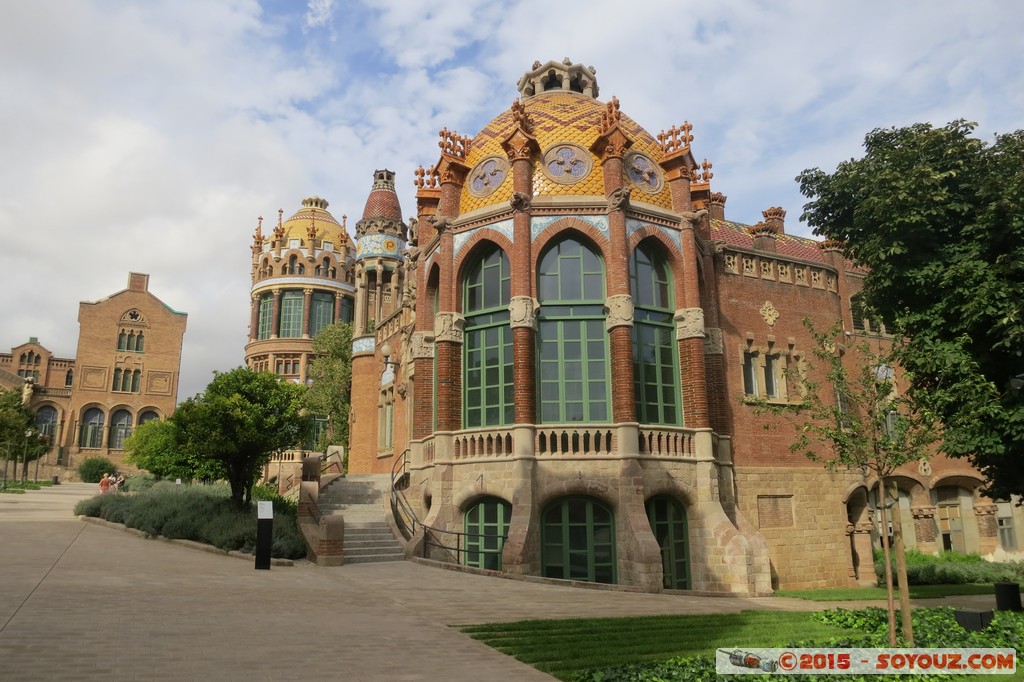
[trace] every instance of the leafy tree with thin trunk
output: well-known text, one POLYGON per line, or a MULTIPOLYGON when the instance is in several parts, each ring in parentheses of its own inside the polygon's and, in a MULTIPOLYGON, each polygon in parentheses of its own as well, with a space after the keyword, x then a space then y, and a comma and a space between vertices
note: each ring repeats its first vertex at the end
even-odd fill
POLYGON ((283 380, 271 373, 259 373, 242 367, 223 373, 216 372, 213 380, 202 393, 183 402, 172 415, 171 420, 180 431, 181 447, 187 456, 219 462, 230 485, 232 502, 237 509, 247 509, 251 503, 252 487, 271 454, 298 445, 309 421, 302 415, 302 396, 306 388, 283 380))
POLYGON ((843 243, 845 256, 868 269, 863 291, 865 308, 906 341, 895 349, 897 359, 913 378, 908 392, 935 412, 943 424, 942 450, 950 456, 967 457, 987 478, 985 493, 996 500, 1024 493, 1024 392, 1010 383, 1024 372, 1024 130, 998 135, 989 143, 973 136, 976 124, 958 120, 940 128, 925 124, 874 130, 866 136, 864 157, 841 162, 833 173, 810 168, 797 177, 802 193, 809 199, 802 217, 820 235, 843 243))
POLYGON ((227 477, 223 465, 217 460, 209 458, 200 458, 186 453, 183 447, 181 431, 174 421, 170 420, 151 420, 137 427, 125 443, 126 461, 148 471, 158 478, 167 479, 202 480, 217 480, 227 477))
POLYGON ((313 350, 316 355, 310 366, 308 374, 311 382, 304 398, 304 404, 311 414, 326 416, 327 420, 327 445, 337 445, 348 446, 352 369, 352 326, 346 323, 336 323, 322 329, 313 339, 313 350))
POLYGON ((762 412, 784 417, 796 434, 790 450, 822 464, 830 471, 842 469, 861 472, 867 482, 877 482, 882 526, 881 538, 885 559, 891 645, 896 643, 893 583, 888 536, 888 507, 894 506, 892 513, 904 640, 908 646, 913 643, 906 569, 898 507, 888 502, 894 472, 903 465, 928 457, 937 436, 934 415, 898 390, 895 372, 898 341, 879 336, 877 348, 873 350, 864 337, 847 335, 838 323, 824 331, 816 330, 808 318, 803 321, 813 338, 812 359, 804 363, 798 372, 789 372, 786 379, 796 384, 804 400, 797 406, 784 406, 758 401, 762 412))
POLYGON ((4 470, 7 470, 7 461, 22 462, 22 468, 20 474, 15 470, 14 474, 16 478, 27 479, 29 462, 37 460, 47 452, 49 444, 47 440, 41 437, 35 421, 35 415, 25 402, 21 390, 12 389, 10 390, 0 390, 0 458, 4 459, 4 470))

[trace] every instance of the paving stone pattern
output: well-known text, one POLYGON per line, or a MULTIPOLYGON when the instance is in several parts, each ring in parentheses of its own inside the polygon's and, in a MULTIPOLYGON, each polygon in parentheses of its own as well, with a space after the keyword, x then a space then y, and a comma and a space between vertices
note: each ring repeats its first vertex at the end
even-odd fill
POLYGON ((62 680, 279 680, 412 681, 547 680, 554 679, 463 635, 450 625, 541 618, 723 612, 754 608, 815 609, 825 605, 785 599, 747 599, 612 592, 533 583, 454 572, 404 561, 322 568, 301 560, 294 565, 257 571, 252 563, 77 520, 70 511, 77 500, 95 493, 95 485, 67 484, 24 495, 0 495, 0 677, 9 681, 62 680))

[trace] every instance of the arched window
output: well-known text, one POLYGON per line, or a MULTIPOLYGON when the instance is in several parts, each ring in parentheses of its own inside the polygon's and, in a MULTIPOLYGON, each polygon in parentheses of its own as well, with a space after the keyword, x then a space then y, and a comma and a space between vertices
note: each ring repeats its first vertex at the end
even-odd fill
POLYGON ((74 370, 70 369, 66 371, 65 382, 65 386, 73 386, 74 370))
POLYGON ((567 238, 550 247, 541 258, 537 280, 540 309, 538 319, 539 374, 538 378, 540 423, 575 422, 604 422, 610 419, 608 353, 603 306, 605 302, 605 278, 603 262, 597 254, 581 242, 567 238))
POLYGON ((131 391, 137 394, 140 390, 141 376, 141 370, 136 369, 132 373, 131 377, 132 381, 131 386, 131 391))
POLYGON ((103 411, 99 408, 94 407, 86 410, 82 417, 80 428, 79 442, 79 446, 83 448, 101 448, 103 439, 104 415, 103 411))
POLYGON ((122 370, 119 368, 115 368, 113 372, 112 391, 121 391, 122 381, 122 370))
POLYGON ((43 405, 36 414, 36 426, 41 436, 46 438, 51 444, 56 436, 57 417, 58 415, 55 407, 48 405, 43 405))
POLYGON ((671 272, 667 262, 658 249, 642 243, 633 251, 630 261, 630 281, 634 307, 633 350, 636 414, 641 424, 681 425, 681 415, 679 395, 680 383, 678 367, 678 352, 676 344, 671 272))
POLYGON ((118 409, 111 417, 111 430, 108 445, 111 450, 119 450, 123 449, 125 440, 131 434, 132 426, 132 417, 131 413, 123 409, 118 409))
POLYGON ((663 587, 667 589, 690 589, 690 570, 689 566, 687 517, 685 510, 678 500, 667 496, 658 496, 647 500, 646 509, 651 528, 661 550, 663 569, 663 587))
POLYGON ((144 336, 141 330, 136 337, 136 352, 140 353, 144 352, 144 336))
POLYGON ((542 516, 542 573, 543 577, 579 580, 602 583, 616 583, 614 518, 611 510, 599 501, 586 497, 567 497, 555 501, 546 508, 542 516))
POLYGON ((118 335, 117 346, 117 351, 125 351, 127 347, 127 333, 122 329, 118 335))
POLYGON ((501 558, 504 542, 507 537, 511 514, 511 505, 504 500, 496 497, 485 497, 478 500, 466 510, 464 518, 464 531, 466 535, 466 551, 464 557, 464 564, 479 568, 495 570, 501 570, 502 565, 501 558))
POLYGON ((131 370, 124 370, 121 376, 121 385, 120 390, 123 392, 131 392, 131 370))
POLYGON ((132 351, 132 352, 136 350, 136 335, 134 331, 130 331, 128 335, 126 349, 128 351, 132 351))
POLYGON ((140 426, 143 424, 153 420, 159 420, 159 416, 157 412, 153 410, 146 410, 140 414, 138 421, 140 426))
POLYGON ((504 251, 494 245, 486 248, 468 268, 463 281, 463 310, 466 321, 464 338, 463 419, 465 428, 511 424, 514 420, 513 411, 513 380, 512 335, 509 323, 509 311, 511 276, 508 258, 504 251))

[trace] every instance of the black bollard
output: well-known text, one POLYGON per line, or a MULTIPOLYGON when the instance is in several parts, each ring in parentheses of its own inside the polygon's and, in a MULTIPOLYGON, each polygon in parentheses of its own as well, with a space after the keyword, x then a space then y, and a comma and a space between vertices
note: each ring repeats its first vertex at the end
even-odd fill
POLYGON ((257 501, 257 529, 255 553, 255 569, 269 570, 271 565, 272 532, 273 522, 273 503, 269 501, 257 501))
POLYGON ((1024 606, 1022 606, 1020 584, 1012 582, 996 582, 994 585, 996 604, 996 610, 1007 611, 1020 611, 1024 610, 1024 606))

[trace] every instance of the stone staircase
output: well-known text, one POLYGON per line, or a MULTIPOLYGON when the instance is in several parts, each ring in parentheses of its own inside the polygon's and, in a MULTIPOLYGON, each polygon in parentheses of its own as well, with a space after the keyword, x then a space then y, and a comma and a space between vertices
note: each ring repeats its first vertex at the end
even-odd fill
POLYGON ((376 475, 351 475, 333 480, 320 492, 318 506, 323 514, 338 514, 344 518, 344 563, 349 564, 404 560, 403 545, 394 538, 386 516, 386 510, 390 497, 390 474, 376 475))

